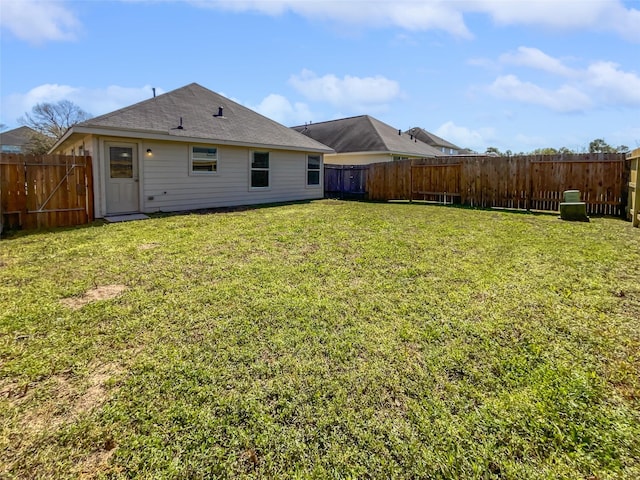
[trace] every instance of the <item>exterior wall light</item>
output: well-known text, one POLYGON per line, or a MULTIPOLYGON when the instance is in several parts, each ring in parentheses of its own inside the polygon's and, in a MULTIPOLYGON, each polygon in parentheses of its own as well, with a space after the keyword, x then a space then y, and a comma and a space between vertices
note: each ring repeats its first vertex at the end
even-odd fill
POLYGON ((153 153, 151 148, 149 148, 146 150, 147 156, 152 156, 153 153))

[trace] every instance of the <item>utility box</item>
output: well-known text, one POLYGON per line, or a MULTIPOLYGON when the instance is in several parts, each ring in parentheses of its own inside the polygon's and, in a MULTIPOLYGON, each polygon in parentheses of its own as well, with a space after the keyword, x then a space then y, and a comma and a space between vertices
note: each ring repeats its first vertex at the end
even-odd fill
POLYGON ((628 201, 628 218, 631 220, 634 227, 640 227, 640 148, 639 148, 627 154, 627 158, 631 160, 630 171, 629 194, 628 201))
POLYGON ((560 217, 562 220, 577 221, 583 221, 588 222, 589 220, 586 209, 586 203, 580 201, 580 191, 576 190, 568 190, 563 192, 563 202, 559 203, 560 213, 560 217))

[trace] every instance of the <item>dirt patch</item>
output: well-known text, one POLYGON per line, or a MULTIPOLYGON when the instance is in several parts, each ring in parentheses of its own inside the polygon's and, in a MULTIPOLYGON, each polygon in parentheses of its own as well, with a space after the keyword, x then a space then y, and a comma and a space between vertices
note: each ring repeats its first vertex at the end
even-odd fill
POLYGON ((109 363, 94 368, 82 383, 65 374, 56 375, 48 379, 44 385, 31 384, 29 390, 24 394, 22 388, 17 385, 9 385, 2 390, 11 404, 17 406, 24 405, 31 401, 38 391, 46 391, 48 399, 37 406, 29 409, 23 417, 21 423, 23 429, 33 432, 39 432, 57 429, 63 424, 73 422, 81 415, 98 408, 108 400, 112 390, 107 388, 107 384, 110 379, 121 375, 124 370, 119 364, 109 363))
POLYGON ((107 471, 110 458, 112 457, 116 450, 114 445, 114 447, 108 450, 101 450, 93 453, 78 465, 78 478, 83 479, 88 479, 97 478, 99 474, 107 471))
POLYGON ((21 384, 17 382, 13 382, 0 386, 0 397, 5 397, 8 399, 15 399, 24 397, 27 393, 29 388, 29 383, 21 384))
POLYGON ((160 244, 158 243, 146 243, 138 246, 138 249, 141 250, 148 250, 156 248, 160 246, 160 244))
POLYGON ((60 302, 67 307, 73 310, 77 310, 90 303, 101 300, 106 300, 115 298, 128 288, 125 285, 116 284, 112 285, 99 286, 93 289, 89 290, 79 297, 73 297, 61 299, 60 302))
POLYGON ((122 370, 116 364, 104 364, 88 377, 89 388, 81 395, 74 400, 72 406, 70 413, 74 416, 83 413, 88 412, 101 405, 107 400, 107 396, 106 384, 108 380, 122 373, 122 370))

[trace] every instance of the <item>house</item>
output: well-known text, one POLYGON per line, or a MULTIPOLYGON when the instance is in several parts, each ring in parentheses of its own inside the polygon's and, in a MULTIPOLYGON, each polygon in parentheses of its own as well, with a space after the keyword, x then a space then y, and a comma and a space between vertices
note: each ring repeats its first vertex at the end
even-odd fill
POLYGON ((50 152, 71 155, 91 155, 93 163, 95 217, 99 218, 117 214, 142 212, 175 211, 323 198, 323 154, 332 153, 330 148, 197 84, 192 84, 113 112, 80 123, 70 128, 50 152))
POLYGON ((437 149, 445 155, 459 155, 472 153, 468 149, 464 149, 459 147, 436 135, 418 127, 414 127, 406 131, 405 134, 412 136, 420 141, 425 143, 437 149))
POLYGON ((0 153, 16 153, 18 154, 27 153, 29 145, 30 145, 34 137, 41 136, 38 132, 27 126, 23 126, 15 129, 0 133, 0 153))
POLYGON ((327 164, 357 165, 408 159, 441 156, 442 152, 413 138, 390 126, 368 115, 364 115, 335 120, 292 127, 295 130, 332 148, 336 152, 325 154, 325 160, 327 164))

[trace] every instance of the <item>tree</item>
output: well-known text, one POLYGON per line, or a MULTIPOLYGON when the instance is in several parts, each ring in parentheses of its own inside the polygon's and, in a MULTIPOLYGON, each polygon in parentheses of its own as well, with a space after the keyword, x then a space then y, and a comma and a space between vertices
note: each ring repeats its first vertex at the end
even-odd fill
POLYGON ((38 103, 32 109, 31 113, 27 113, 17 121, 22 124, 29 127, 36 131, 39 135, 33 135, 27 148, 30 153, 46 153, 64 134, 69 128, 78 123, 91 118, 91 115, 86 112, 74 103, 68 100, 62 100, 56 103, 38 103))
POLYGON ((626 153, 630 152, 630 148, 628 146, 624 145, 619 145, 616 149, 617 153, 626 153))
POLYGON ((604 139, 599 138, 595 139, 589 143, 589 153, 615 153, 616 149, 608 144, 604 139))
POLYGON ((503 156, 503 153, 496 147, 488 147, 485 152, 485 154, 492 156, 503 156))
POLYGON ((532 151, 531 154, 536 155, 554 155, 558 154, 558 150, 552 147, 546 147, 544 148, 539 148, 532 151))
POLYGON ((610 145, 602 139, 596 139, 589 143, 589 153, 627 153, 630 151, 629 147, 625 145, 621 145, 614 147, 610 145))

